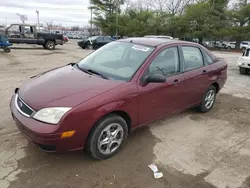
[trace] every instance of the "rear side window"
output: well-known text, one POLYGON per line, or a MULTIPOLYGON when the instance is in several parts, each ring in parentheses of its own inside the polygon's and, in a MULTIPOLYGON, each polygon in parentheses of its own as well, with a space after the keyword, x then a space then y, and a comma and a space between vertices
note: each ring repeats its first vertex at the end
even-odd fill
POLYGON ((204 65, 203 58, 202 54, 199 48, 195 47, 187 46, 183 46, 182 49, 184 58, 185 66, 185 70, 187 71, 199 68, 203 66, 204 65))
POLYGON ((98 37, 96 40, 96 42, 102 42, 103 41, 103 37, 98 37))
POLYGON ((109 37, 104 37, 104 42, 110 42, 111 40, 111 38, 109 37))

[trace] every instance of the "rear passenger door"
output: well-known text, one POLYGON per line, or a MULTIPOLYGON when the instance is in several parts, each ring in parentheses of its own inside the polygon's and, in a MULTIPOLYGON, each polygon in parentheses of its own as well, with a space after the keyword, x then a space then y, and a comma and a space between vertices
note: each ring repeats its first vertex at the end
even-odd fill
POLYGON ((185 81, 184 82, 186 89, 185 97, 187 102, 189 105, 193 105, 199 103, 202 99, 203 95, 210 84, 210 68, 207 64, 204 57, 202 52, 199 47, 195 46, 182 46, 181 49, 183 57, 184 70, 184 77, 185 81))

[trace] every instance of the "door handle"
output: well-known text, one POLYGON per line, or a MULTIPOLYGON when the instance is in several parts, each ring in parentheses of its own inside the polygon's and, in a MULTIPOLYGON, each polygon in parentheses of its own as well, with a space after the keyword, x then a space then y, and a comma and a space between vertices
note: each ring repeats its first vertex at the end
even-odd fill
POLYGON ((173 82, 174 85, 177 85, 179 82, 178 78, 177 80, 176 78, 173 82))
POLYGON ((203 70, 202 75, 208 74, 207 73, 207 71, 205 70, 203 70))

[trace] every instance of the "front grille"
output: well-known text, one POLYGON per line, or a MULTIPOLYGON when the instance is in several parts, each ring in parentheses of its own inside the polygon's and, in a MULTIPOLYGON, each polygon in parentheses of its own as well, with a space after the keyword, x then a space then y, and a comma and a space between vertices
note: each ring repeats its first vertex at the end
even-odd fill
POLYGON ((16 106, 18 111, 25 116, 29 117, 33 114, 34 110, 30 107, 19 97, 17 96, 19 95, 16 95, 15 102, 16 106))

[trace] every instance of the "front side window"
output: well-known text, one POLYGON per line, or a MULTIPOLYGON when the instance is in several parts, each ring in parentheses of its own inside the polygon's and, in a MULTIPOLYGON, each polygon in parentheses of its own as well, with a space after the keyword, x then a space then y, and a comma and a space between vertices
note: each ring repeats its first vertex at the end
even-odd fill
POLYGON ((203 66, 204 65, 203 58, 202 54, 199 48, 195 47, 187 46, 183 46, 182 49, 184 58, 185 66, 185 70, 187 71, 199 68, 203 66))
POLYGON ((180 72, 179 59, 178 48, 176 47, 170 47, 172 48, 168 48, 160 52, 150 65, 149 69, 149 73, 153 73, 162 74, 165 76, 173 75, 179 72, 180 72))
POLYGON ((124 42, 114 41, 116 42, 111 42, 105 45, 92 53, 79 62, 78 65, 81 69, 92 70, 101 74, 109 79, 116 80, 129 81, 137 71, 147 58, 154 50, 155 48, 153 47, 124 42))

